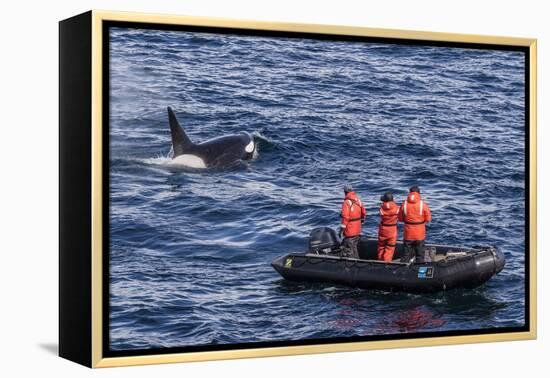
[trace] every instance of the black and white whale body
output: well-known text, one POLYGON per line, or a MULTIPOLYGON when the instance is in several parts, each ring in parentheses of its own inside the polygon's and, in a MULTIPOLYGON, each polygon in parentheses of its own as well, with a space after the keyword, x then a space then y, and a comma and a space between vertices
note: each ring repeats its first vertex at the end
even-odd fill
POLYGON ((173 163, 191 168, 204 168, 225 167, 230 166, 236 163, 252 159, 256 147, 253 137, 247 133, 230 135, 220 137, 196 144, 191 141, 179 123, 172 109, 167 107, 172 140, 173 150, 173 163))

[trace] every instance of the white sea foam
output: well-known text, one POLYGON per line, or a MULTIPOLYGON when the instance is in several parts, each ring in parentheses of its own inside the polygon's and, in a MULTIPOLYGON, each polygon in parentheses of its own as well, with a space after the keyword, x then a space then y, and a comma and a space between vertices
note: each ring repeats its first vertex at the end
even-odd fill
POLYGON ((165 166, 170 165, 172 162, 172 158, 168 156, 157 156, 157 157, 142 159, 141 161, 146 164, 150 165, 165 166))

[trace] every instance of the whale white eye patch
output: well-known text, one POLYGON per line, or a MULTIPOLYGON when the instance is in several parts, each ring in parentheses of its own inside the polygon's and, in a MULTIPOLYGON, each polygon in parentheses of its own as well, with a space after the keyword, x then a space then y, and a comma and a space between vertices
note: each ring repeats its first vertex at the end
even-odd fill
POLYGON ((253 152, 254 148, 254 142, 252 141, 245 147, 245 151, 249 153, 253 152))

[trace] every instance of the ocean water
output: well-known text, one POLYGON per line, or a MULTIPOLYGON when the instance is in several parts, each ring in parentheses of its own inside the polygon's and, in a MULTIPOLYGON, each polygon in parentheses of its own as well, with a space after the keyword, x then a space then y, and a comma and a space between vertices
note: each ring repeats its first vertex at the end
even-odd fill
POLYGON ((110 33, 110 315, 110 347, 113 351, 203 345, 509 327, 524 326, 525 184, 524 54, 520 52, 278 38, 113 28, 110 33), (327 284, 303 284, 284 281, 269 264, 281 254, 305 250, 309 230, 319 226, 338 227, 343 184, 352 184, 366 205, 368 214, 363 233, 375 236, 379 195, 390 189, 400 203, 411 185, 418 184, 431 208, 434 220, 428 227, 428 242, 464 245, 494 245, 504 252, 508 263, 501 273, 476 290, 422 295, 370 291, 327 284), (245 131, 253 134, 259 144, 256 159, 236 169, 198 171, 169 166, 171 142, 166 107, 173 107, 188 135, 196 142, 222 135, 245 131))

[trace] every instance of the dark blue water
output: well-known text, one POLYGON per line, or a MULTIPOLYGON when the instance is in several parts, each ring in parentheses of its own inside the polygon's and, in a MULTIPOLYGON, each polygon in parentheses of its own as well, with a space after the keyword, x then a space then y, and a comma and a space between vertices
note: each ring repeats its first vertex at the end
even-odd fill
POLYGON ((110 56, 111 78, 110 136, 111 140, 110 347, 115 350, 417 332, 520 326, 524 324, 524 198, 524 55, 517 52, 323 41, 157 31, 113 29, 110 56), (478 289, 425 295, 376 292, 331 285, 284 282, 269 264, 277 255, 304 250, 308 232, 316 226, 338 226, 343 183, 351 183, 366 204, 369 215, 363 232, 372 235, 376 233, 378 198, 384 191, 393 190, 399 203, 411 185, 419 185, 433 212, 433 222, 428 229, 428 242, 465 245, 490 244, 502 249, 508 261, 503 272, 478 289), (170 136, 165 107, 173 106, 183 127, 195 142, 243 130, 254 134, 259 142, 259 155, 243 169, 194 172, 169 166, 170 136))

